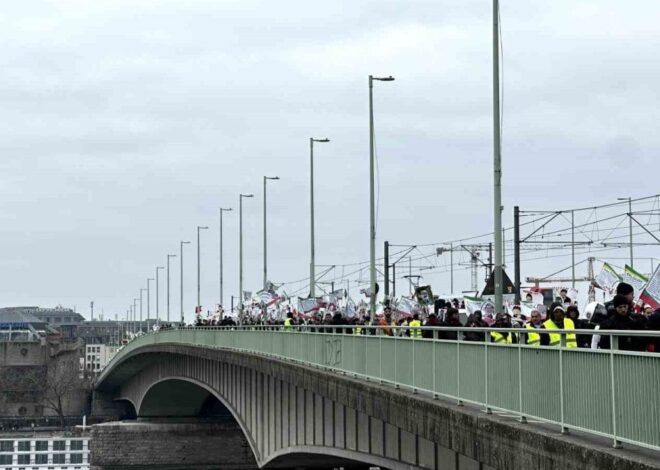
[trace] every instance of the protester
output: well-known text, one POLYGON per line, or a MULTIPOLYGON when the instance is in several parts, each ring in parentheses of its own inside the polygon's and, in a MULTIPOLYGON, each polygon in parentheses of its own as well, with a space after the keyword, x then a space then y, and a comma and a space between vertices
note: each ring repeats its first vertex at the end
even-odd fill
POLYGON ((647 330, 658 331, 657 336, 653 337, 647 338, 647 344, 646 351, 651 352, 660 353, 660 308, 651 313, 648 317, 647 326, 647 330))
MULTIPOLYGON (((630 307, 630 312, 632 312, 634 307, 634 288, 629 284, 624 282, 620 282, 616 288, 616 295, 621 295, 626 299, 627 303, 630 307)), ((614 298, 610 301, 605 303, 605 306, 607 313, 608 318, 614 316, 616 312, 615 313, 614 298)))
MULTIPOLYGON (((507 332, 491 331, 490 336, 492 342, 499 344, 506 344, 517 343, 518 341, 517 335, 511 332, 507 332)), ((511 320, 509 315, 504 313, 498 313, 495 319, 494 328, 512 328, 511 320)))
MULTIPOLYGON (((643 330, 645 326, 641 316, 636 314, 631 314, 631 302, 628 296, 620 294, 616 294, 611 302, 615 313, 600 324, 600 330, 643 330)), ((618 336, 618 350, 643 351, 646 349, 646 341, 643 337, 625 336, 618 336)), ((596 347, 600 349, 610 349, 611 345, 611 340, 610 335, 601 335, 596 347)), ((594 346, 592 340, 592 348, 594 346)))
MULTIPOLYGON (((425 326, 428 327, 433 327, 442 326, 441 322, 440 322, 435 313, 431 313, 426 321, 425 326)), ((434 330, 429 329, 422 332, 422 337, 429 339, 434 338, 434 330)), ((437 338, 437 331, 436 336, 437 338)))
POLYGON ((422 336, 421 333, 421 322, 419 319, 419 314, 415 312, 412 319, 409 324, 409 336, 413 338, 418 338, 422 336))
MULTIPOLYGON (((543 328, 546 330, 555 330, 559 329, 574 330, 575 328, 573 321, 565 316, 566 310, 562 304, 556 302, 550 305, 548 312, 549 317, 543 324, 543 328)), ((564 346, 568 348, 573 348, 577 347, 577 341, 575 333, 569 333, 565 334, 561 333, 551 333, 542 335, 542 345, 557 346, 558 348, 561 344, 562 335, 565 337, 565 342, 564 346)))
POLYGON ((525 335, 525 344, 533 346, 541 346, 541 336, 537 330, 542 330, 543 328, 542 320, 541 315, 539 311, 535 309, 531 311, 530 320, 524 326, 526 330, 530 330, 525 335))
MULTIPOLYGON (((575 305, 569 305, 566 310, 567 317, 573 322, 575 329, 590 329, 589 323, 587 320, 579 318, 579 308, 575 305)), ((589 348, 591 343, 591 335, 585 334, 577 334, 576 339, 578 347, 583 348, 589 348)))
MULTIPOLYGON (((465 326, 472 328, 485 328, 488 326, 482 318, 482 313, 480 310, 476 310, 473 314, 468 317, 467 321, 465 326)), ((464 340, 469 341, 485 341, 485 333, 480 331, 473 332, 464 332, 463 334, 464 340)))
MULTIPOLYGON (((459 316, 459 311, 455 308, 448 308, 445 313, 445 317, 444 321, 439 325, 445 327, 462 327, 459 316)), ((458 331, 446 331, 442 330, 439 335, 439 339, 452 340, 458 340, 458 331)))
POLYGON ((388 336, 393 336, 393 331, 392 326, 396 326, 392 319, 392 312, 390 307, 386 306, 384 309, 384 313, 383 318, 380 319, 378 325, 382 327, 381 333, 388 336))

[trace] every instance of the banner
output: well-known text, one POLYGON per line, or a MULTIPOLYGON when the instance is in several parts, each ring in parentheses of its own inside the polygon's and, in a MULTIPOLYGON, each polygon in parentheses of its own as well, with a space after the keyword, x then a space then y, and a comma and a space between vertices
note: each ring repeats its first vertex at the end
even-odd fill
POLYGON ((243 291, 243 300, 244 302, 248 302, 251 300, 252 296, 252 292, 250 291, 243 291))
POLYGON ((636 295, 639 296, 644 288, 648 281, 648 278, 634 270, 631 266, 625 265, 623 274, 621 276, 622 281, 627 283, 631 285, 634 289, 636 295))
POLYGON ((494 315, 495 309, 494 303, 490 300, 479 297, 471 297, 465 296, 464 299, 465 307, 467 311, 468 315, 473 314, 477 310, 481 311, 484 317, 487 315, 494 315))
POLYGON ((596 285, 601 289, 607 292, 611 295, 615 291, 617 283, 621 282, 621 278, 608 263, 604 263, 601 272, 596 276, 595 281, 596 285))
POLYGON ((651 277, 648 281, 640 296, 640 300, 645 304, 649 304, 652 308, 656 309, 660 308, 660 265, 658 265, 651 277))
POLYGON ((407 316, 411 316, 420 309, 419 308, 418 304, 412 299, 406 297, 402 297, 398 299, 395 305, 395 309, 399 312, 400 315, 407 316))

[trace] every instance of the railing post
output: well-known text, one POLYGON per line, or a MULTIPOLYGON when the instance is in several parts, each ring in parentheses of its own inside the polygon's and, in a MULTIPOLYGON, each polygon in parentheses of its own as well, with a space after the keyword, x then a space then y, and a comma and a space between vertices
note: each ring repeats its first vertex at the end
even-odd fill
POLYGON ((417 341, 417 336, 413 336, 411 337, 412 341, 412 390, 413 394, 417 394, 417 390, 415 386, 415 374, 416 370, 415 359, 415 345, 417 341))
POLYGON ((379 343, 379 383, 383 385, 383 379, 382 360, 382 335, 383 337, 382 331, 378 331, 379 343))
POLYGON ((519 405, 520 423, 527 423, 527 420, 523 413, 523 384, 522 361, 522 339, 523 337, 521 333, 518 340, 518 369, 519 391, 519 405))
POLYGON ((617 449, 622 447, 621 442, 617 438, 617 426, 616 415, 617 411, 616 402, 616 396, 614 362, 614 351, 616 347, 618 349, 618 335, 610 335, 610 368, 611 388, 612 410, 612 422, 613 444, 613 448, 617 449))
POLYGON ((393 329, 394 347, 395 351, 394 352, 394 385, 396 389, 400 388, 397 379, 397 364, 398 360, 397 359, 398 355, 397 348, 397 339, 399 330, 395 329, 393 329))
POLYGON ((458 340, 456 348, 457 352, 457 359, 456 363, 457 369, 457 395, 458 403, 456 403, 460 406, 463 406, 463 401, 461 400, 460 379, 460 374, 461 370, 460 365, 460 352, 461 336, 457 336, 458 340))
MULTIPOLYGON (((372 330, 363 330, 367 333, 364 335, 361 334, 357 336, 363 336, 365 337, 363 341, 365 346, 364 345, 365 359, 364 363, 365 367, 364 374, 365 380, 369 381, 368 368, 368 347, 367 338, 369 337, 372 330)), ((359 338, 358 341, 363 339, 359 338)))
POLYGON ((559 353, 559 376, 560 398, 560 416, 561 434, 568 434, 568 428, 565 427, 565 419, 564 415, 565 411, 564 402, 564 397, 563 374, 563 343, 563 336, 560 336, 559 353))
POLYGON ((488 369, 489 371, 488 364, 488 339, 486 336, 485 346, 484 351, 485 349, 485 410, 486 414, 492 414, 492 411, 488 405, 488 369))
POLYGON ((437 334, 437 330, 434 329, 432 332, 432 368, 433 390, 433 399, 438 399, 438 394, 436 393, 437 389, 436 382, 436 352, 437 334))

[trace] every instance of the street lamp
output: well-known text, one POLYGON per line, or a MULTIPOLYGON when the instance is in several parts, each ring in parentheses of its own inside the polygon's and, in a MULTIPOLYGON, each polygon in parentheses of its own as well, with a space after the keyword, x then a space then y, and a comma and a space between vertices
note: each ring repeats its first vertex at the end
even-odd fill
POLYGON ((242 203, 243 198, 252 198, 254 194, 240 194, 239 197, 239 311, 242 315, 243 299, 243 235, 242 226, 243 214, 243 201, 242 203))
POLYGON ((369 74, 369 109, 370 147, 370 241, 370 287, 369 291, 370 297, 370 310, 371 318, 374 318, 376 307, 376 267, 375 262, 376 258, 375 254, 376 232, 375 209, 375 189, 374 176, 375 172, 374 157, 374 125, 373 102, 373 81, 381 81, 385 82, 394 81, 394 77, 390 76, 386 77, 375 77, 369 74))
POLYGON ((153 279, 155 278, 147 278, 147 331, 149 330, 150 326, 149 327, 150 315, 150 282, 155 280, 153 279))
POLYGON ((503 309, 503 275, 502 212, 502 190, 501 185, 502 175, 501 152, 501 127, 500 94, 500 41, 499 0, 493 0, 492 27, 493 42, 492 47, 493 67, 492 71, 493 109, 493 188, 494 192, 493 203, 494 237, 494 291, 495 313, 501 313, 503 309))
POLYGON ((174 254, 168 254, 167 257, 167 283, 166 287, 167 293, 167 321, 169 324, 170 320, 170 259, 176 257, 176 255, 174 254))
POLYGON ((632 200, 630 196, 626 198, 617 198, 618 201, 628 201, 629 211, 628 210, 629 228, 630 260, 630 267, 633 268, 633 229, 632 206, 632 200))
POLYGON ((133 317, 132 328, 132 332, 135 336, 136 330, 136 323, 137 305, 137 301, 141 299, 135 298, 133 300, 133 317))
POLYGON ((219 221, 219 251, 220 255, 219 262, 219 302, 220 306, 224 306, 223 291, 223 212, 228 212, 234 210, 231 208, 219 208, 220 216, 219 221))
POLYGON ((143 292, 148 290, 144 288, 140 288, 140 312, 139 331, 142 332, 143 330, 143 292))
POLYGON ((314 142, 323 143, 327 143, 331 141, 327 138, 319 139, 310 138, 310 252, 310 297, 315 298, 315 230, 314 207, 314 142))
POLYGON ((156 321, 158 325, 160 321, 159 312, 159 271, 164 269, 164 267, 156 267, 156 317, 156 321))
POLYGON ((277 176, 271 177, 264 176, 263 179, 263 288, 266 289, 267 279, 267 207, 266 186, 267 180, 277 180, 281 179, 277 176))
POLYGON ((198 309, 201 314, 200 286, 200 231, 208 229, 208 226, 197 226, 197 302, 196 313, 198 309))
POLYGON ((181 325, 185 324, 184 317, 184 302, 183 295, 184 291, 183 286, 183 245, 192 243, 189 241, 180 241, 180 303, 181 325))

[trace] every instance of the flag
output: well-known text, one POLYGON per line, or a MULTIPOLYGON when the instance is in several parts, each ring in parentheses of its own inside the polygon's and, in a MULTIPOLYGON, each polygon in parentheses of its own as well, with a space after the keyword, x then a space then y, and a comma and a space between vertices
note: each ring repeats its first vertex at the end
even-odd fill
POLYGON ((603 290, 611 294, 612 294, 618 283, 621 282, 621 278, 608 263, 604 263, 601 272, 596 276, 595 281, 598 287, 603 290))
POLYGON ((336 305, 338 305, 340 300, 341 300, 346 297, 346 292, 344 289, 341 289, 330 292, 328 296, 329 298, 329 303, 336 305))
POLYGON ((399 315, 408 316, 412 316, 415 312, 419 310, 419 306, 418 306, 417 302, 412 299, 406 297, 402 297, 398 299, 395 305, 395 309, 401 314, 399 315))
POLYGON ((624 268, 624 272, 621 276, 622 281, 627 283, 631 285, 634 289, 636 294, 639 295, 644 288, 648 281, 648 278, 647 278, 633 269, 633 268, 625 264, 624 268))
POLYGON ((250 301, 252 297, 252 292, 250 291, 243 291, 243 301, 246 302, 250 301))
POLYGON ((309 297, 305 299, 298 297, 298 302, 299 308, 301 312, 306 313, 317 312, 319 309, 319 307, 317 299, 313 297, 309 297))
POLYGON ((345 314, 347 318, 353 318, 356 316, 357 310, 355 303, 352 299, 348 298, 347 301, 345 309, 345 314))
POLYGON ((267 290, 262 290, 255 293, 259 301, 264 304, 268 307, 278 302, 280 299, 278 295, 275 292, 267 290))
POLYGON ((640 296, 640 300, 645 304, 649 305, 655 309, 660 308, 660 264, 655 270, 650 279, 649 279, 640 296))

